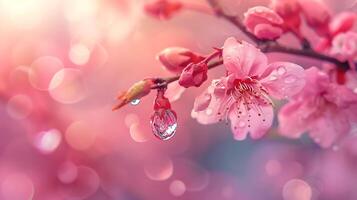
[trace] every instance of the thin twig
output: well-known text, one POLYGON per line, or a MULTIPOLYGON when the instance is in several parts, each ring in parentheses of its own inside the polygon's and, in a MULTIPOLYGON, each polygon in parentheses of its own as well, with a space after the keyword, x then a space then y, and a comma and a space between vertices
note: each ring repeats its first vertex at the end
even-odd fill
MULTIPOLYGON (((345 71, 349 69, 349 62, 342 62, 337 59, 317 52, 310 48, 308 49, 298 49, 285 46, 280 44, 275 41, 262 40, 258 38, 247 30, 240 20, 236 17, 230 16, 224 13, 223 9, 217 1, 218 0, 207 0, 216 14, 218 16, 225 19, 233 24, 253 41, 257 44, 257 45, 262 51, 267 53, 272 52, 276 52, 289 54, 302 56, 320 60, 329 62, 334 64, 338 67, 345 71)), ((311 46, 307 43, 303 45, 311 46)))

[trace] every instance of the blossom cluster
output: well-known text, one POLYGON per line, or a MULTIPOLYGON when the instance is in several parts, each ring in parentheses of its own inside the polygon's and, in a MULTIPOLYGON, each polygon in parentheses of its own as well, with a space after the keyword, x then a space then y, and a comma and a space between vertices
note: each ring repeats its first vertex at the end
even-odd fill
MULTIPOLYGON (((222 121, 229 124, 236 140, 245 140, 249 134, 252 139, 258 139, 266 135, 272 127, 275 115, 273 110, 278 111, 279 131, 282 136, 297 138, 304 133, 308 133, 312 139, 322 147, 329 147, 340 142, 350 134, 357 122, 357 77, 355 64, 357 60, 357 33, 353 31, 357 15, 352 12, 344 12, 333 14, 325 3, 319 0, 272 0, 269 6, 258 6, 250 8, 245 12, 242 21, 237 17, 228 16, 216 1, 209 1, 213 8, 212 13, 229 20, 250 37, 251 41, 242 40, 234 36, 227 38, 220 48, 214 48, 212 53, 205 56, 184 47, 169 47, 160 52, 157 57, 164 68, 176 76, 167 79, 157 78, 150 78, 139 82, 119 97, 120 102, 116 109, 130 102, 135 103, 155 89, 158 90, 154 106, 155 111, 151 118, 151 123, 154 134, 165 141, 175 134, 177 126, 177 115, 172 109, 169 101, 165 96, 165 90, 170 82, 177 81, 182 88, 201 87, 208 79, 208 70, 219 65, 224 65, 225 73, 221 78, 212 80, 207 89, 195 99, 191 115, 201 124, 208 124, 217 123, 222 121), (311 66, 301 63, 295 63, 287 61, 268 62, 268 52, 288 53, 313 58, 322 61, 320 66, 311 66), (280 44, 279 39, 287 34, 293 34, 302 46, 296 49, 280 44), (315 40, 303 31, 303 23, 320 39, 315 40), (283 99, 285 103, 280 109, 276 105, 280 105, 283 99)), ((157 18, 166 20, 171 18, 185 8, 193 7, 180 1, 160 0, 155 0, 145 5, 145 11, 150 15, 157 18)))

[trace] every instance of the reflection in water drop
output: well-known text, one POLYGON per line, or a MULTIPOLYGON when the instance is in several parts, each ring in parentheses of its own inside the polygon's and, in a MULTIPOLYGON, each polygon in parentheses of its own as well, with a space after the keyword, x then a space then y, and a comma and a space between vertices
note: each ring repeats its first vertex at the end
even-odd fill
POLYGON ((174 136, 177 128, 177 120, 175 112, 170 109, 161 109, 159 110, 154 112, 154 113, 151 117, 151 124, 152 130, 155 136, 162 140, 168 140, 174 136))

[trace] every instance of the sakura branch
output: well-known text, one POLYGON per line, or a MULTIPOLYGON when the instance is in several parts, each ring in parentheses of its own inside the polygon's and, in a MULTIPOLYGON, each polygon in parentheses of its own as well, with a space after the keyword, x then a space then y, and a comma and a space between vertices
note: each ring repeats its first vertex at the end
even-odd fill
POLYGON ((199 87, 208 79, 208 70, 223 65, 226 70, 226 74, 220 78, 212 81, 210 85, 204 93, 196 98, 193 108, 192 117, 202 124, 208 124, 224 121, 229 124, 236 140, 244 140, 249 134, 254 140, 263 137, 271 127, 274 118, 273 99, 280 100, 285 99, 289 101, 278 114, 280 133, 285 136, 296 138, 308 131, 312 138, 323 147, 328 147, 341 141, 351 130, 352 124, 357 123, 357 114, 352 111, 357 109, 357 95, 356 72, 350 68, 354 69, 357 56, 357 34, 352 30, 356 17, 354 13, 345 12, 332 16, 326 5, 321 0, 272 0, 270 7, 257 6, 248 9, 244 14, 244 19, 240 20, 237 16, 230 16, 225 14, 224 10, 217 0, 208 0, 211 11, 204 5, 196 4, 192 5, 178 1, 156 0, 144 6, 147 13, 159 19, 169 19, 180 12, 184 8, 215 15, 229 22, 236 27, 255 44, 231 37, 227 39, 221 48, 214 48, 211 54, 204 56, 185 48, 179 47, 170 47, 159 53, 157 57, 164 67, 175 75, 168 78, 149 78, 138 82, 118 97, 119 103, 113 108, 116 110, 131 102, 135 104, 152 90, 157 90, 157 96, 154 103, 154 112, 151 118, 151 125, 154 135, 163 140, 168 140, 175 134, 177 126, 177 116, 165 94, 167 85, 177 80, 181 86, 186 88, 199 87), (319 69, 313 66, 302 66, 289 62, 279 62, 269 63, 266 54, 273 52, 293 55, 323 61, 319 69), (282 35, 292 33, 300 42, 301 48, 288 47, 277 41, 282 35), (309 35, 304 35, 301 30, 302 19, 307 23, 308 27, 320 37, 319 41, 311 42, 309 35), (330 127, 332 123, 337 127, 330 127))

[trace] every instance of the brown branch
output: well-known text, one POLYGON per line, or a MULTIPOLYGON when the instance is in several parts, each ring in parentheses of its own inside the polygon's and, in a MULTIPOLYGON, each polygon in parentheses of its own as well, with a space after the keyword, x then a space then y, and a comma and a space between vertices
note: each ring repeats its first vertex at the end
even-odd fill
POLYGON ((349 62, 342 62, 337 59, 317 52, 310 48, 309 49, 310 44, 308 43, 302 45, 308 45, 308 48, 302 49, 298 49, 285 46, 278 43, 276 41, 262 40, 258 38, 247 30, 240 20, 236 17, 228 15, 224 13, 223 9, 217 1, 218 0, 206 0, 210 4, 216 15, 228 21, 234 25, 253 41, 257 44, 257 45, 262 51, 267 53, 271 52, 275 52, 295 55, 307 57, 315 59, 332 63, 346 72, 349 68, 349 62))
MULTIPOLYGON (((161 79, 162 84, 158 84, 151 88, 152 89, 157 89, 167 85, 178 80, 179 80, 180 76, 181 75, 179 75, 171 77, 167 78, 163 78, 165 79, 159 78, 160 79, 161 79)), ((212 69, 219 66, 223 64, 223 60, 218 60, 220 61, 211 62, 213 63, 208 64, 208 70, 212 69)))

